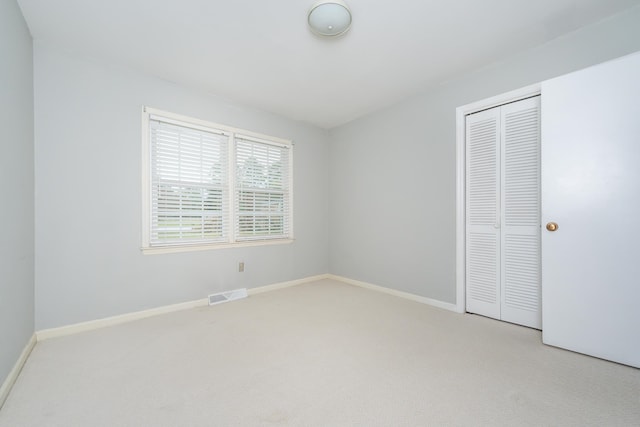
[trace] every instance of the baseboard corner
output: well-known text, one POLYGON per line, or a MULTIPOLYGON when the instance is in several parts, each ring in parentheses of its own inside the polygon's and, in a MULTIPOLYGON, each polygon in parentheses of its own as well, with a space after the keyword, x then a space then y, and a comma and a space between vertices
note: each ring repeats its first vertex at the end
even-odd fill
POLYGON ((267 285, 257 287, 248 289, 249 296, 258 294, 277 290, 299 285, 303 284, 317 281, 329 278, 330 275, 325 273, 325 274, 316 275, 294 280, 267 285))
POLYGON ((9 394, 28 358, 37 342, 37 334, 34 332, 24 348, 21 354, 6 378, 0 387, 0 409, 1 409, 9 395, 9 394))
POLYGON ((327 278, 348 284, 376 291, 428 305, 438 308, 459 313, 459 309, 456 304, 444 302, 439 300, 429 298, 410 293, 389 288, 377 285, 332 274, 329 274, 327 278))

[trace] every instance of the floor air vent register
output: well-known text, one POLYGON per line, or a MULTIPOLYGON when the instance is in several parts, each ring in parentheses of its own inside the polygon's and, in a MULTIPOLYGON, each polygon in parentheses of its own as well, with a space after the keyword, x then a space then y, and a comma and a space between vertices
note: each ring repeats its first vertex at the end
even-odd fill
POLYGON ((212 294, 208 296, 209 305, 214 305, 222 303, 247 297, 248 295, 246 288, 241 289, 223 292, 212 294))

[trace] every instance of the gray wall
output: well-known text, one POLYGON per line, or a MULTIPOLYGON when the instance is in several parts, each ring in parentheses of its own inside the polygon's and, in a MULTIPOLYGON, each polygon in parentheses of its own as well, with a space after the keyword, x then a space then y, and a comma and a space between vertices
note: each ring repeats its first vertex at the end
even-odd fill
POLYGON ((229 102, 161 80, 87 58, 80 58, 53 46, 35 43, 35 113, 36 259, 36 328, 43 329, 200 298, 210 293, 240 287, 250 288, 329 272, 444 301, 455 303, 455 107, 552 77, 640 49, 640 7, 493 66, 455 80, 385 110, 328 132, 229 102), (140 107, 143 105, 295 140, 295 243, 288 245, 218 250, 174 254, 142 255, 140 251, 141 192, 140 185, 140 107), (246 273, 237 273, 238 260, 246 262, 246 273), (376 172, 381 166, 389 169, 381 176, 376 172))
POLYGON ((2 122, 2 135, 0 139, 0 181, 2 185, 2 208, 0 212, 0 222, 3 228, 0 243, 0 385, 3 383, 34 331, 34 228, 33 105, 33 66, 31 37, 15 0, 2 0, 0 4, 0 115, 2 122))
POLYGON ((136 72, 68 54, 54 47, 35 42, 35 130, 36 206, 36 326, 38 330, 202 298, 210 293, 243 287, 249 288, 307 277, 328 272, 328 136, 326 131, 240 106, 136 72), (293 244, 182 253, 145 255, 141 253, 141 105, 294 140, 294 223, 296 240, 293 244), (245 261, 245 273, 237 273, 238 261, 245 261))
POLYGON ((451 81, 428 93, 422 94, 397 105, 330 131, 330 271, 335 274, 455 304, 455 229, 456 207, 455 108, 463 105, 535 83, 639 50, 640 46, 640 6, 627 12, 582 29, 535 49, 524 52, 505 61, 451 81))

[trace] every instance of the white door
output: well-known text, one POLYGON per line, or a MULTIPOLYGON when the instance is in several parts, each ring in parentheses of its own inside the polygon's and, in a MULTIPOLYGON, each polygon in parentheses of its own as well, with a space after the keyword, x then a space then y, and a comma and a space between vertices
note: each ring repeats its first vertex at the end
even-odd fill
POLYGON ((539 97, 534 97, 469 115, 466 119, 466 261, 466 311, 535 328, 541 328, 540 289, 540 194, 539 190, 540 152, 540 110, 539 97))
POLYGON ((466 311, 500 319, 500 232, 499 228, 500 192, 500 108, 495 108, 467 116, 466 121, 466 277, 466 311))
POLYGON ((557 231, 542 230, 543 343, 634 366, 640 367, 640 79, 640 54, 636 54, 544 82, 542 88, 542 224, 554 222, 558 225, 557 231))
POLYGON ((501 200, 501 319, 506 321, 540 329, 542 325, 541 314, 540 205, 540 96, 501 106, 502 143, 501 168, 502 173, 501 200))

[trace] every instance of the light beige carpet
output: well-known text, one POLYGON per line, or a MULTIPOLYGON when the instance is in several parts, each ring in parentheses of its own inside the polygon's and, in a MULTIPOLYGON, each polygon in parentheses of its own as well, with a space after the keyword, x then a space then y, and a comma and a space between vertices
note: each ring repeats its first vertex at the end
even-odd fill
POLYGON ((506 426, 529 425, 564 426, 640 426, 640 370, 541 345, 541 332, 472 315, 460 315, 372 291, 327 280, 249 297, 230 303, 179 312, 38 343, 0 413, 0 426, 370 426, 506 426))

